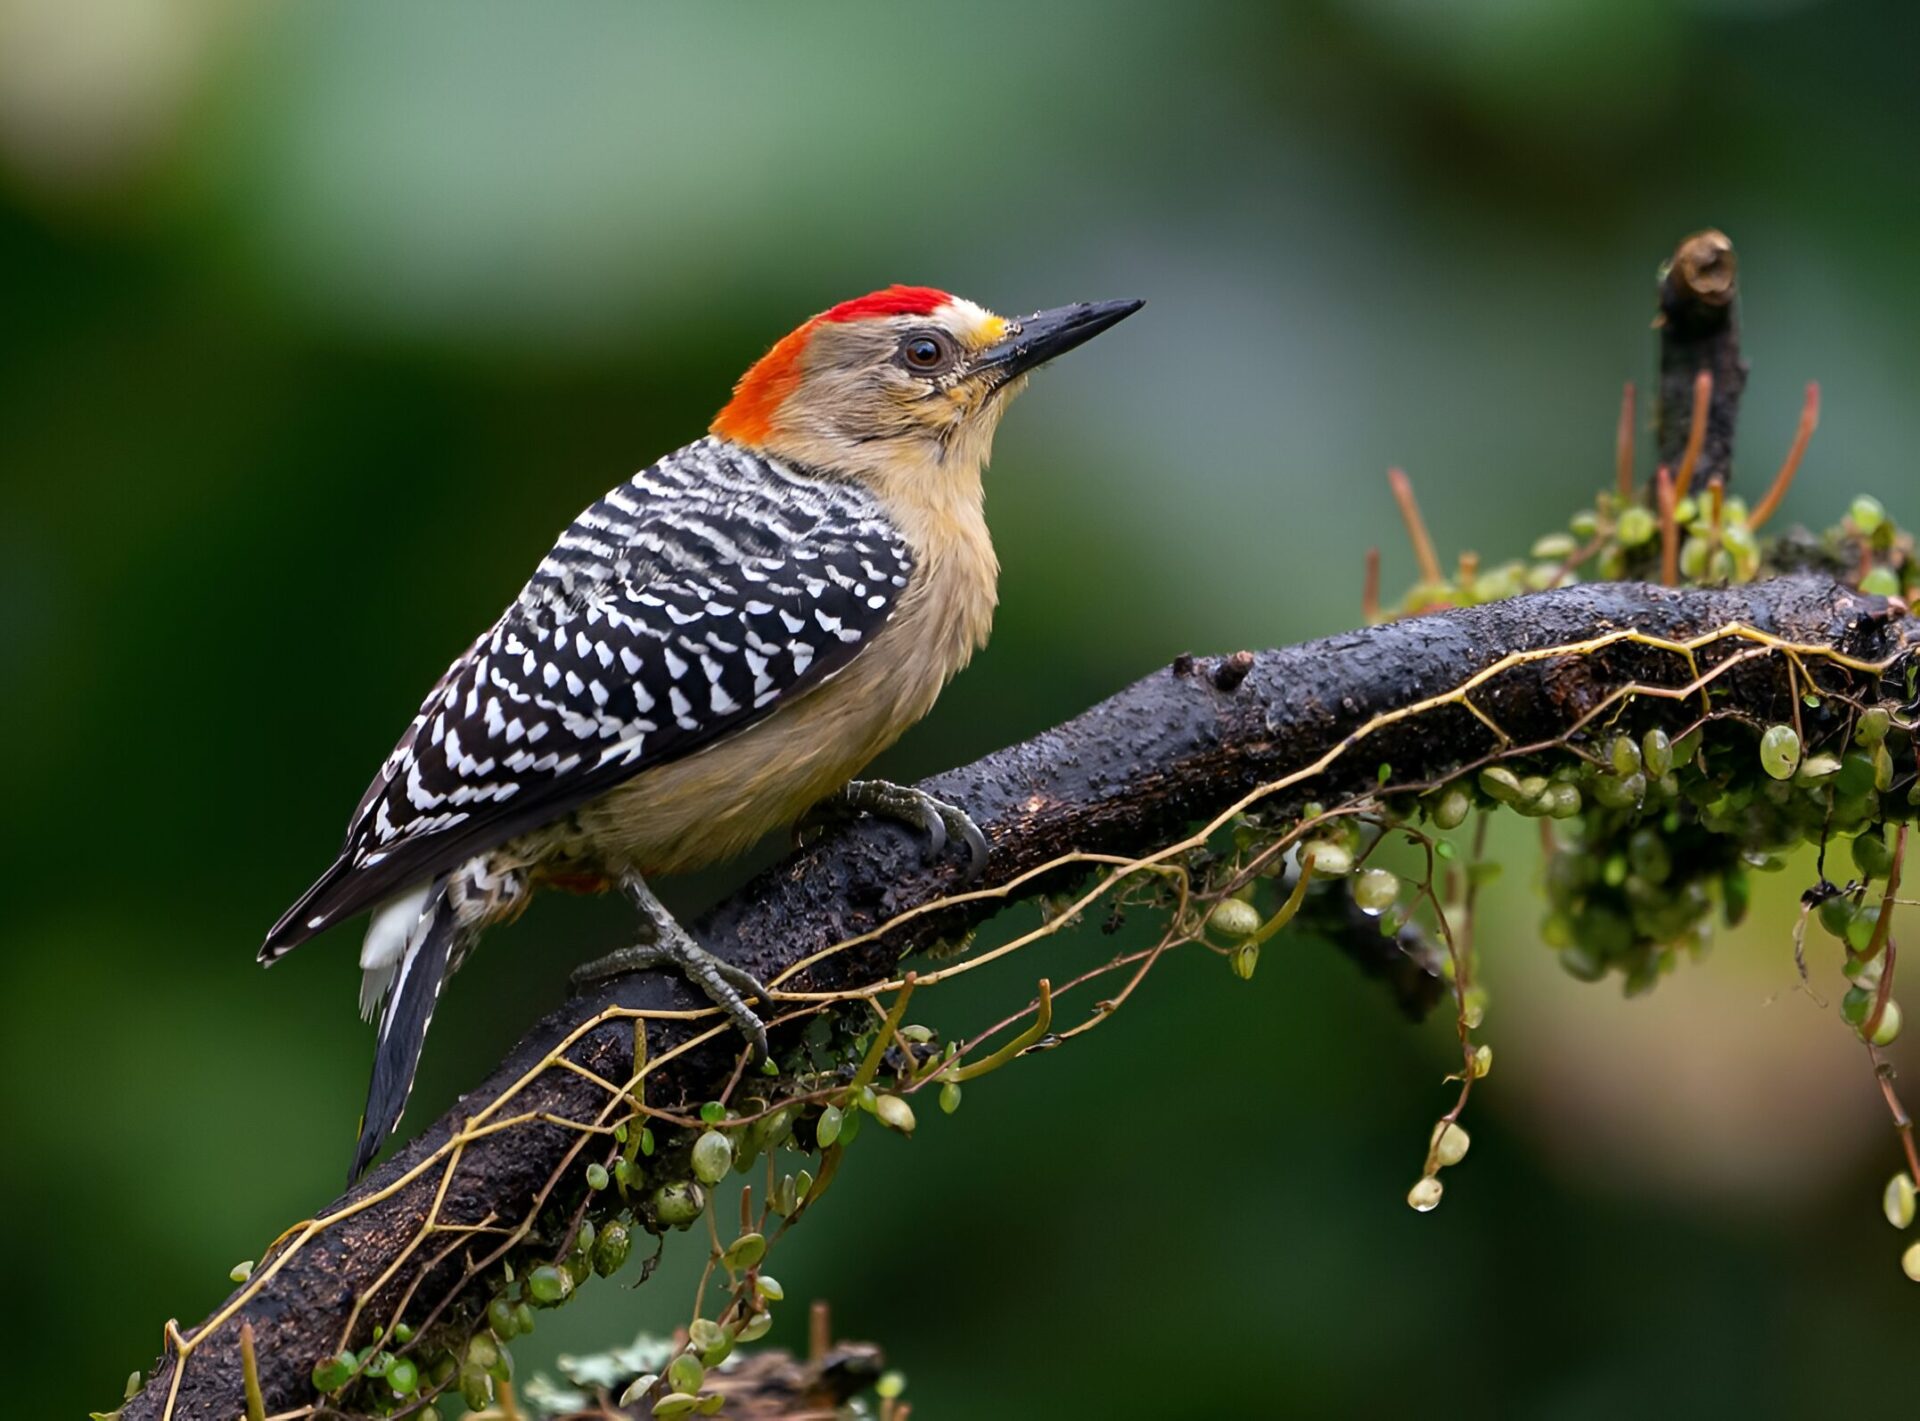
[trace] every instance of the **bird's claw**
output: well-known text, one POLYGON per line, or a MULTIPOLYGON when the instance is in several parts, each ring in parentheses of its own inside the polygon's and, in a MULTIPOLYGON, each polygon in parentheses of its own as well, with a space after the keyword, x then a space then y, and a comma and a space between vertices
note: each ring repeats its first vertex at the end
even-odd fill
POLYGON ((989 854, 988 840, 973 819, 962 808, 918 789, 882 780, 855 780, 816 809, 816 813, 850 816, 862 812, 891 819, 922 831, 928 838, 926 856, 929 861, 939 858, 953 837, 965 843, 970 858, 965 881, 972 882, 985 870, 989 854))
POLYGON ((770 1058, 767 1030, 761 1017, 748 1006, 745 997, 752 996, 764 1004, 771 1000, 768 990, 754 975, 718 957, 681 932, 663 933, 660 942, 625 947, 575 969, 571 981, 577 990, 623 974, 670 967, 698 987, 752 1045, 758 1059, 770 1058))

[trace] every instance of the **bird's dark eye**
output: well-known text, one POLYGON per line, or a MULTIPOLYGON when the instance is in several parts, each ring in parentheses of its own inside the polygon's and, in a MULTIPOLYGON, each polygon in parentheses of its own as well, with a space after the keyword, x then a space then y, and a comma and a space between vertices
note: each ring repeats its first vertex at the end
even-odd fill
POLYGON ((952 357, 951 345, 943 338, 932 334, 919 334, 909 337, 902 343, 901 356, 908 368, 918 373, 931 373, 939 370, 949 363, 952 357))

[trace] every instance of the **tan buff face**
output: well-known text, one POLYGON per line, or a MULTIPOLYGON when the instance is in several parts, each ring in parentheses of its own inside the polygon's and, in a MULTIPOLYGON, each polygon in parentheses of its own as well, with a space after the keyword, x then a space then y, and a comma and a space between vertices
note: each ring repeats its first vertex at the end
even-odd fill
POLYGON ((976 359, 1006 335, 1008 322, 972 303, 955 297, 928 315, 904 315, 815 325, 797 356, 793 388, 773 411, 760 444, 771 452, 822 469, 867 473, 956 465, 977 472, 989 453, 993 433, 1008 402, 1025 384, 1024 377, 1006 378, 1004 370, 978 364, 976 359))

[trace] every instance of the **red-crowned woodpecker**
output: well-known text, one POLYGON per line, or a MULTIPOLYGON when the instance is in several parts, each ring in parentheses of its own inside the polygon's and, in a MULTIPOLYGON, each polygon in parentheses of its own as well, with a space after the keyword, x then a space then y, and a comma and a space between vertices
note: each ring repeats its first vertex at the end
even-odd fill
POLYGON ((646 880, 720 861, 825 802, 907 818, 926 827, 936 853, 955 832, 983 862, 986 842, 961 810, 897 786, 850 779, 922 715, 989 633, 998 567, 983 516, 982 473, 998 421, 1029 370, 1126 318, 1139 301, 1073 305, 1010 320, 932 288, 895 286, 831 308, 782 339, 744 375, 707 435, 619 484, 575 518, 505 612, 443 673, 359 803, 339 858, 271 930, 260 957, 268 962, 341 920, 373 910, 361 953, 363 1015, 379 1014, 377 1055, 351 1177, 358 1176, 401 1116, 439 990, 489 925, 517 916, 539 884, 620 888, 650 924, 651 940, 581 969, 586 979, 669 964, 700 985, 763 1051, 766 1032, 743 995, 766 997, 752 977, 701 949, 650 893, 646 880))

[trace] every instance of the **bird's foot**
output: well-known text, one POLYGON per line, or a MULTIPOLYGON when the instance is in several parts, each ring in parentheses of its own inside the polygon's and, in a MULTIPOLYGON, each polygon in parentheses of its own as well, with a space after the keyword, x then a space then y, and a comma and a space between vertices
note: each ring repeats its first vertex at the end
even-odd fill
POLYGON ((672 968, 701 990, 752 1045, 760 1060, 770 1057, 768 1038, 764 1020, 747 1005, 746 997, 753 996, 765 1005, 772 1000, 769 991, 754 975, 718 957, 691 938, 637 877, 622 884, 653 927, 656 940, 619 949, 576 969, 571 979, 576 990, 622 975, 659 968, 672 968))
POLYGON ((927 858, 937 858, 945 849, 950 836, 965 842, 969 856, 967 882, 977 878, 986 866, 989 850, 986 838, 972 818, 962 808, 915 788, 881 780, 855 780, 810 811, 802 826, 803 832, 829 818, 849 818, 865 812, 923 830, 928 836, 927 858))

